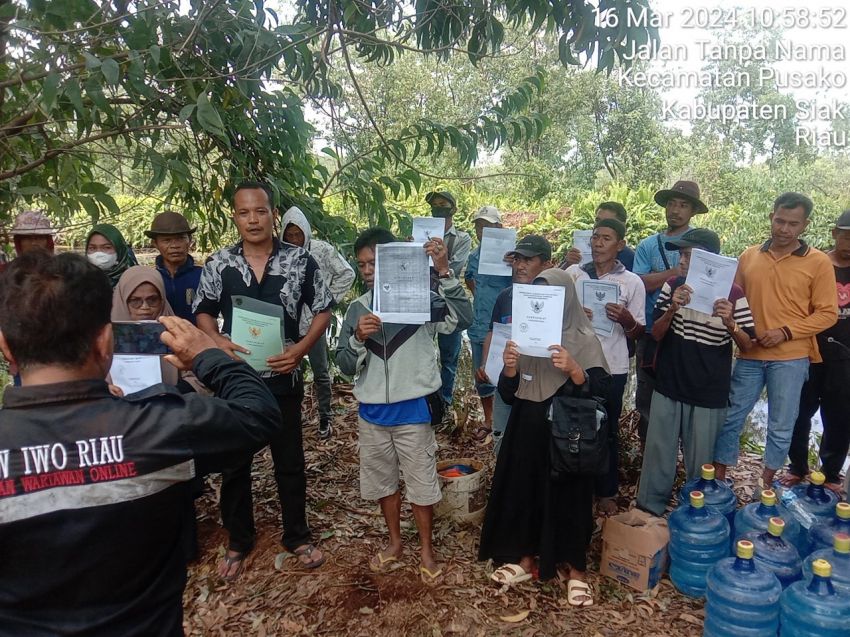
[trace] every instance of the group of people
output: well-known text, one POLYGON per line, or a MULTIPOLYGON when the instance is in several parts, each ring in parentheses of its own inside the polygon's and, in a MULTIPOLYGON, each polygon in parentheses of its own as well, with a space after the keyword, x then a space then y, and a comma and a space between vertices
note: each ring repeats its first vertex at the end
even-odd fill
MULTIPOLYGON (((433 216, 445 219, 445 234, 423 244, 431 263, 429 320, 423 324, 387 324, 372 309, 378 247, 398 240, 386 228, 367 228, 354 241, 354 260, 366 291, 347 305, 334 357, 341 372, 354 378, 362 498, 378 502, 388 529, 388 542, 367 560, 371 571, 388 572, 403 564, 401 479, 419 532, 419 575, 428 584, 444 575, 432 542, 433 507, 441 498, 434 429, 451 407, 463 330, 471 343, 475 384, 485 418, 471 434, 481 442, 492 440, 497 458, 477 557, 497 563, 491 579, 502 585, 557 576, 565 580, 569 605, 584 607, 595 602, 586 575, 595 501, 601 513, 616 513, 619 487, 618 426, 631 362, 635 357, 643 462, 636 506, 661 516, 670 502, 680 446, 688 478, 705 462, 714 463, 720 478, 737 460, 742 425, 766 385, 769 415, 761 485, 770 485, 790 453, 786 484, 806 478, 810 417, 820 407, 825 431, 819 452, 829 486, 837 490, 850 439, 850 398, 843 390, 850 375, 850 213, 842 212, 832 231, 834 247, 825 254, 801 240, 814 208, 808 196, 785 192, 773 203, 768 240, 742 253, 730 295, 715 301, 711 315, 692 309, 687 276, 693 249, 720 254, 720 238, 711 229, 691 227, 693 216, 708 212, 695 182, 681 181, 654 195, 665 216, 666 229, 642 240, 634 251, 626 245, 628 214, 618 201, 599 204, 592 232, 590 260, 573 248, 556 264, 551 243, 541 235, 525 235, 505 257, 511 277, 478 273, 483 231, 503 224, 495 206, 479 208, 473 220, 479 245, 452 223, 458 204, 450 191, 431 192, 425 197, 433 216), (495 324, 511 324, 514 284, 557 286, 565 290, 560 342, 549 344, 550 358, 522 355, 513 340, 506 343, 498 379, 485 371, 495 324), (555 473, 550 469, 554 403, 592 395, 607 419, 608 462, 591 473, 555 473), (603 308, 614 329, 598 334, 579 293, 585 279, 616 283, 618 299, 603 308)), ((52 255, 52 230, 46 217, 34 210, 20 215, 12 231, 18 256, 0 277, 0 348, 22 385, 6 389, 0 414, 0 542, 15 558, 0 565, 0 623, 14 632, 91 629, 144 635, 137 622, 178 634, 186 559, 190 552, 196 475, 222 472, 221 517, 230 539, 218 572, 228 582, 238 578, 255 541, 251 480, 253 454, 269 445, 282 513, 282 542, 304 568, 318 568, 328 557, 314 544, 307 518, 302 423, 303 359, 310 360, 318 405, 320 437, 333 435, 326 332, 333 310, 354 285, 355 271, 335 247, 314 237, 307 216, 296 207, 279 216, 273 192, 262 182, 242 182, 233 189, 233 221, 241 239, 196 266, 190 254, 194 229, 175 211, 158 214, 147 232, 159 254, 154 268, 142 267, 117 228, 99 223, 86 237, 86 258, 73 254, 52 255), (112 321, 158 320, 165 327, 162 340, 172 353, 162 358, 162 384, 125 396, 111 383, 112 321), (232 339, 234 300, 245 296, 280 308, 284 348, 258 374, 241 360, 249 349, 232 339), (78 587, 86 572, 103 574, 96 586, 78 587)))

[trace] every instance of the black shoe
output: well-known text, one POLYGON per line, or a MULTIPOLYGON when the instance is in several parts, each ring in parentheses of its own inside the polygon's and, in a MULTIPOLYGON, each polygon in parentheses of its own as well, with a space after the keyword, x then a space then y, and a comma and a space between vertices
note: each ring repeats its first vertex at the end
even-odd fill
POLYGON ((318 430, 318 434, 321 439, 327 439, 331 437, 333 432, 333 429, 330 418, 322 418, 319 425, 318 430))

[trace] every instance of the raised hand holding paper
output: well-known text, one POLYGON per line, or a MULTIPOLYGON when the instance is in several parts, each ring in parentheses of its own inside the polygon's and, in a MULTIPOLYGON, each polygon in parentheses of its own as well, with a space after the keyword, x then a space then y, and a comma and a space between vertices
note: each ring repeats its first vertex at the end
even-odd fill
POLYGON ((511 324, 492 323, 492 334, 487 359, 485 365, 485 372, 491 383, 495 385, 498 381, 500 375, 503 368, 503 354, 507 341, 511 339, 511 324))
POLYGON ((513 284, 511 339, 517 344, 520 354, 539 357, 552 358, 548 346, 561 343, 561 338, 565 292, 564 287, 536 285, 513 284))
POLYGON ((443 239, 445 231, 445 219, 432 217, 414 217, 412 232, 413 242, 423 244, 435 238, 443 239))
POLYGON ((376 248, 373 302, 373 311, 383 322, 402 324, 424 324, 430 320, 430 281, 427 257, 422 244, 397 242, 388 244, 378 244, 376 248))
POLYGON ((583 265, 592 261, 591 243, 591 239, 593 232, 592 230, 573 230, 573 247, 581 252, 581 259, 580 264, 583 265))
POLYGON ((516 245, 516 230, 508 228, 484 228, 482 236, 478 274, 502 276, 512 276, 512 267, 504 261, 505 254, 515 249, 516 245))
POLYGON ((717 299, 727 299, 731 291, 737 268, 737 259, 726 257, 693 247, 685 283, 692 288, 691 300, 687 307, 696 311, 711 315, 714 310, 714 304, 717 299))
POLYGON ((614 322, 608 318, 605 307, 609 303, 617 304, 619 300, 619 286, 615 282, 595 280, 582 280, 580 294, 583 307, 591 310, 592 314, 591 323, 596 334, 612 335, 614 327, 614 322))

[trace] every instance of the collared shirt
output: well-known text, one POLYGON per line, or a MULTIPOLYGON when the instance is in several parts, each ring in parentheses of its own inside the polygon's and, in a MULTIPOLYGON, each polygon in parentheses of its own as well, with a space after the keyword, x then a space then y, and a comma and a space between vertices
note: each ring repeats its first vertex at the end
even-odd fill
POLYGON ((748 352, 738 354, 741 358, 773 361, 798 359, 808 357, 811 362, 822 362, 815 335, 836 324, 838 315, 835 272, 831 261, 827 255, 801 241, 798 250, 777 258, 770 250, 771 240, 761 245, 748 248, 739 259, 735 282, 743 288, 752 310, 757 334, 761 335, 769 330, 782 329, 786 334, 787 340, 771 348, 764 348, 757 344, 748 352))
POLYGON ((473 317, 473 323, 467 330, 470 340, 477 343, 483 343, 487 334, 491 329, 491 318, 496 299, 502 290, 512 285, 512 279, 510 275, 506 276, 479 274, 478 269, 480 258, 480 245, 470 255, 466 268, 465 279, 474 281, 473 317))
MULTIPOLYGON (((619 290, 618 303, 626 307, 637 323, 643 325, 645 321, 644 315, 646 291, 643 283, 639 276, 627 270, 623 264, 616 260, 613 270, 598 277, 599 280, 617 283, 619 290)), ((597 334, 611 374, 627 374, 629 370, 629 355, 627 338, 622 324, 615 323, 611 335, 597 334)), ((581 265, 575 264, 567 268, 566 272, 574 281, 579 299, 583 298, 581 281, 591 279, 589 274, 581 265)))
MULTIPOLYGON (((668 250, 665 245, 666 240, 679 237, 684 233, 679 233, 674 237, 662 232, 650 236, 639 243, 635 252, 633 272, 638 275, 643 275, 662 272, 668 269, 664 261, 665 256, 670 269, 678 266, 680 252, 676 250, 668 250)), ((645 317, 646 330, 650 332, 653 322, 653 311, 657 300, 661 292, 661 287, 653 292, 646 292, 645 317)), ((684 232, 690 229, 689 225, 684 232)))
POLYGON ((192 308, 195 296, 200 280, 202 268, 196 265, 192 256, 188 254, 186 262, 180 266, 173 277, 170 272, 165 266, 162 255, 156 257, 155 266, 163 280, 167 299, 176 315, 195 324, 196 320, 192 308))
POLYGON ((230 248, 224 248, 211 255, 204 266, 193 309, 196 314, 205 313, 215 317, 221 314, 224 320, 223 332, 229 334, 232 328, 232 297, 237 294, 284 307, 284 332, 287 342, 300 341, 299 320, 303 306, 309 307, 314 315, 334 307, 334 300, 315 259, 305 249, 286 243, 282 243, 274 238, 272 251, 267 261, 262 279, 259 283, 244 255, 242 240, 230 248))
POLYGON ((449 266, 458 280, 461 280, 461 273, 470 256, 472 242, 471 237, 468 233, 459 230, 454 225, 445 232, 444 241, 448 251, 449 266))

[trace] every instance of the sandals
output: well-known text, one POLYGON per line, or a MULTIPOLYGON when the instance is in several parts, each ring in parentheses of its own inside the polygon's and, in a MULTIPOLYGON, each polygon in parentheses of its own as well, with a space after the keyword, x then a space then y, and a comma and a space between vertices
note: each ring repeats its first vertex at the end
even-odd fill
POLYGON ((590 587, 586 582, 575 579, 570 579, 567 584, 567 596, 569 605, 576 607, 589 607, 593 605, 594 601, 592 596, 590 587))
POLYGON ((419 569, 420 573, 420 577, 423 583, 428 585, 436 583, 443 574, 443 569, 438 566, 436 571, 432 571, 423 565, 420 565, 419 569))
POLYGON ((526 571, 518 564, 505 564, 493 572, 490 577, 491 580, 501 585, 506 585, 510 586, 516 584, 532 579, 532 573, 526 571))
POLYGON ((319 567, 325 563, 326 558, 323 553, 320 558, 312 559, 312 553, 318 549, 311 542, 300 547, 293 551, 294 555, 296 555, 301 566, 307 569, 314 569, 319 567))
POLYGON ((369 564, 370 570, 375 573, 386 573, 402 566, 402 565, 398 557, 391 555, 385 557, 382 551, 379 551, 370 559, 369 564))
POLYGON ((244 569, 245 563, 247 556, 247 552, 233 552, 236 554, 232 555, 226 553, 222 563, 226 566, 225 575, 220 575, 224 581, 230 583, 236 581, 239 577, 244 569), (235 564, 237 569, 231 573, 231 570, 235 564))
POLYGON ((492 426, 487 427, 485 423, 484 425, 479 425, 473 429, 472 436, 475 441, 482 442, 490 435, 492 434, 492 426))
POLYGON ((597 511, 599 514, 607 516, 616 514, 618 510, 618 505, 615 497, 602 497, 598 499, 597 506, 597 511))

